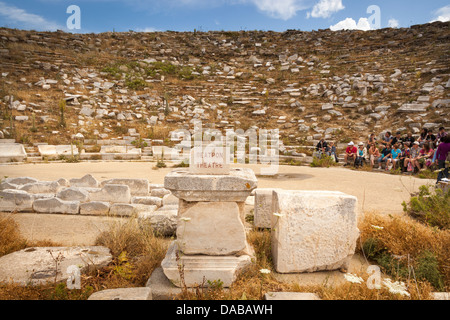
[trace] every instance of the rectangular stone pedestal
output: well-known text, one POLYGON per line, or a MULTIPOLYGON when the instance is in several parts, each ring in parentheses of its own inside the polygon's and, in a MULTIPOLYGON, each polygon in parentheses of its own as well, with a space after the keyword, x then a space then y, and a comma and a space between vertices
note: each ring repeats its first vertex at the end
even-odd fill
POLYGON ((179 251, 179 259, 177 262, 176 252, 179 249, 175 240, 170 246, 166 255, 161 264, 165 275, 175 286, 180 287, 182 286, 181 282, 180 271, 178 266, 181 265, 183 269, 184 280, 187 287, 208 286, 208 281, 215 281, 219 280, 223 283, 223 287, 230 287, 233 282, 236 278, 240 270, 251 263, 251 257, 248 255, 243 255, 238 257, 234 256, 216 256, 194 255, 185 255, 179 251))

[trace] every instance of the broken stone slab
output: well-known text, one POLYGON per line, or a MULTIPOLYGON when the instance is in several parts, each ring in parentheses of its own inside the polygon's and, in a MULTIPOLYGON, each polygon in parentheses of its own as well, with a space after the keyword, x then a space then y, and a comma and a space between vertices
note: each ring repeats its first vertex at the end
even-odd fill
POLYGON ((178 221, 177 236, 179 249, 186 255, 192 255, 201 254, 213 256, 223 256, 236 254, 246 249, 246 232, 240 216, 239 205, 235 202, 197 202, 191 203, 181 200, 178 214, 179 222, 178 221))
POLYGON ((78 201, 66 201, 56 198, 49 198, 47 199, 38 199, 33 202, 33 210, 38 213, 61 214, 79 214, 80 202, 78 201))
POLYGON ((138 288, 127 288, 109 289, 96 292, 91 295, 87 300, 152 300, 152 293, 150 288, 146 287, 142 287, 138 288))
POLYGON ((154 188, 153 190, 152 188, 150 195, 153 197, 157 197, 162 198, 167 195, 171 193, 170 191, 164 188, 154 188))
POLYGON ((131 203, 134 204, 152 205, 156 205, 157 207, 161 207, 163 204, 163 199, 162 199, 159 197, 150 196, 144 197, 136 196, 138 197, 132 197, 131 199, 131 203))
POLYGON ((172 242, 164 259, 161 264, 165 275, 175 286, 180 287, 182 286, 179 269, 179 264, 183 265, 184 275, 184 282, 187 287, 207 286, 209 281, 211 282, 220 280, 223 284, 223 287, 230 287, 235 280, 240 271, 245 267, 252 263, 250 255, 243 255, 238 257, 234 256, 216 256, 194 255, 179 255, 179 262, 176 257, 178 249, 176 242, 172 242))
POLYGON ((120 179, 110 179, 102 182, 100 185, 102 187, 108 184, 125 185, 129 186, 131 194, 131 195, 136 196, 148 196, 149 194, 149 181, 146 179, 129 179, 124 178, 120 179))
POLYGON ((33 205, 34 199, 33 195, 30 194, 25 191, 12 189, 7 189, 0 191, 0 212, 22 212, 26 211, 30 212, 34 209, 32 207, 33 205))
POLYGON ((136 216, 142 214, 150 214, 157 210, 157 206, 151 205, 135 204, 119 203, 115 203, 110 206, 109 215, 114 216, 128 216, 126 217, 136 216))
POLYGON ((178 206, 179 204, 179 199, 175 196, 172 194, 168 194, 164 196, 162 200, 162 204, 164 207, 169 206, 178 206))
POLYGON ((417 104, 404 104, 398 109, 397 110, 398 113, 402 113, 421 112, 426 112, 429 106, 428 102, 427 104, 421 104, 415 103, 417 104))
POLYGON ((157 267, 152 273, 145 286, 150 288, 152 292, 152 300, 173 300, 175 296, 181 293, 182 289, 173 285, 168 279, 165 275, 163 270, 161 267, 157 267))
POLYGON ((272 216, 272 207, 273 191, 281 189, 265 188, 259 188, 254 191, 255 195, 254 216, 254 226, 258 228, 272 228, 271 222, 272 216))
POLYGON ((49 159, 55 159, 62 156, 75 156, 79 154, 78 149, 76 146, 72 145, 38 145, 38 150, 40 154, 42 157, 46 157, 49 159))
POLYGON ((13 190, 18 189, 19 185, 13 184, 7 182, 4 182, 0 183, 0 190, 13 190))
POLYGON ((88 174, 79 179, 77 178, 70 179, 69 182, 70 186, 74 187, 87 188, 98 188, 99 184, 99 182, 90 174, 88 174))
POLYGON ((22 144, 8 143, 0 143, 0 163, 18 162, 22 162, 27 158, 27 154, 23 145, 22 144))
POLYGON ((39 181, 38 180, 34 178, 28 177, 20 177, 16 178, 8 178, 4 180, 5 182, 16 185, 23 185, 31 183, 35 183, 39 181))
POLYGON ((126 185, 120 185, 108 184, 99 190, 90 192, 89 196, 91 201, 98 201, 116 203, 130 203, 131 199, 131 195, 130 188, 126 185))
POLYGON ((267 300, 291 300, 289 301, 298 300, 306 300, 310 301, 315 300, 322 300, 317 296, 318 295, 313 293, 291 292, 269 292, 265 294, 264 299, 267 300))
POLYGON ((88 215, 101 216, 108 215, 109 213, 110 206, 109 202, 91 201, 93 202, 81 203, 80 206, 80 214, 83 215, 88 215))
POLYGON ((161 208, 151 213, 149 212, 142 212, 138 214, 139 219, 146 220, 148 221, 153 229, 155 234, 160 236, 169 237, 174 236, 176 233, 178 222, 177 215, 178 217, 178 209, 173 209, 161 208))
POLYGON ((250 169, 233 168, 228 175, 200 175, 190 174, 188 170, 184 169, 178 169, 171 172, 165 176, 164 184, 166 189, 170 190, 175 196, 186 201, 203 201, 226 202, 245 202, 246 199, 257 186, 257 180, 254 172, 250 169))
POLYGON ((30 183, 21 186, 19 189, 33 194, 55 194, 57 193, 63 188, 58 182, 54 181, 38 181, 40 182, 30 183))
POLYGON ((89 192, 81 188, 74 187, 70 187, 62 190, 57 193, 56 196, 58 198, 65 201, 78 201, 82 203, 88 202, 89 200, 89 192))
POLYGON ((78 266, 81 272, 85 272, 90 268, 101 268, 107 266, 112 260, 112 256, 108 248, 100 246, 90 246, 86 247, 39 247, 29 248, 22 250, 0 257, 0 282, 5 283, 14 283, 22 286, 29 285, 39 285, 55 281, 55 276, 57 281, 66 281, 70 276, 67 272, 68 266, 78 266), (58 268, 57 270, 55 266, 55 259, 61 258, 58 268))
POLYGON ((295 191, 273 190, 272 239, 272 251, 275 268, 280 273, 290 273, 313 272, 323 270, 334 270, 342 268, 347 269, 356 247, 356 242, 359 236, 357 225, 356 197, 339 192, 317 191, 295 191))

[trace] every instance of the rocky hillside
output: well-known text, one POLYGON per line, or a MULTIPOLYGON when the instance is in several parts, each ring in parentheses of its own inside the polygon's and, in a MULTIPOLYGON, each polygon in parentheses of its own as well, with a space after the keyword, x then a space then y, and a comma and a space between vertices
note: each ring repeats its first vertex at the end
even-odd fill
POLYGON ((97 140, 106 139, 119 139, 129 135, 171 143, 169 132, 179 128, 193 128, 192 119, 201 119, 206 127, 246 130, 251 127, 269 129, 279 128, 283 143, 289 149, 303 150, 299 147, 310 145, 322 135, 339 143, 365 141, 371 132, 380 133, 386 130, 418 133, 423 126, 436 130, 440 126, 449 127, 450 87, 450 23, 439 22, 403 29, 385 29, 367 32, 322 30, 310 32, 291 30, 282 33, 257 31, 225 32, 186 32, 71 34, 0 29, 0 137, 28 145, 39 143, 69 144, 75 139, 97 140))

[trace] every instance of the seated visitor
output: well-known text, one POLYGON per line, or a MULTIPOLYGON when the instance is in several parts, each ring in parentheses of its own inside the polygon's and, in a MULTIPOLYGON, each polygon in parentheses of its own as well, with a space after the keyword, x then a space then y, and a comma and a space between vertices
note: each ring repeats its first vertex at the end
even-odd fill
POLYGON ((394 169, 395 171, 398 162, 399 162, 401 154, 402 154, 400 147, 399 149, 399 144, 395 143, 391 151, 391 157, 387 159, 386 168, 387 171, 392 165, 392 169, 394 169))
POLYGON ((344 166, 347 166, 350 161, 353 165, 356 159, 357 149, 356 147, 355 147, 353 142, 349 142, 348 146, 346 149, 344 160, 345 158, 345 162, 344 166))
POLYGON ((381 155, 379 150, 375 143, 372 143, 369 149, 369 156, 370 162, 372 169, 375 165, 375 160, 379 160, 378 159, 381 155))
POLYGON ((361 142, 358 144, 358 148, 355 162, 355 166, 357 169, 360 165, 361 167, 365 164, 367 156, 367 150, 364 146, 364 144, 365 143, 361 142))
MULTIPOLYGON (((386 163, 387 161, 391 156, 391 151, 392 149, 390 144, 388 144, 382 149, 381 154, 381 155, 378 160, 379 166, 380 170, 381 169, 382 163, 386 163)), ((387 169, 387 164, 386 167, 387 169)))

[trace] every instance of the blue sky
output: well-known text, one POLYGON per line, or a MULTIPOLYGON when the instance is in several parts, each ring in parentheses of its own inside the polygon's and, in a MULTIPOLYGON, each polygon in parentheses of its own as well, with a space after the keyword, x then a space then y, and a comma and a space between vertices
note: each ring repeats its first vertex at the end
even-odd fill
POLYGON ((72 32, 91 33, 113 31, 163 31, 167 30, 180 31, 191 31, 195 29, 200 31, 221 30, 233 31, 242 30, 263 30, 284 31, 288 29, 298 29, 306 31, 331 28, 336 30, 343 29, 360 29, 364 30, 389 27, 408 27, 415 24, 421 24, 436 20, 450 21, 450 0, 419 1, 415 0, 399 0, 395 1, 381 0, 19 0, 0 0, 0 27, 4 27, 43 31, 48 30, 53 31, 59 29, 72 32), (67 9, 71 4, 80 7, 81 29, 67 29, 67 20, 72 15, 67 13, 67 9), (372 5, 378 6, 380 15, 370 24, 370 18, 375 12, 367 12, 367 8, 372 5), (372 23, 379 21, 378 25, 372 23))

